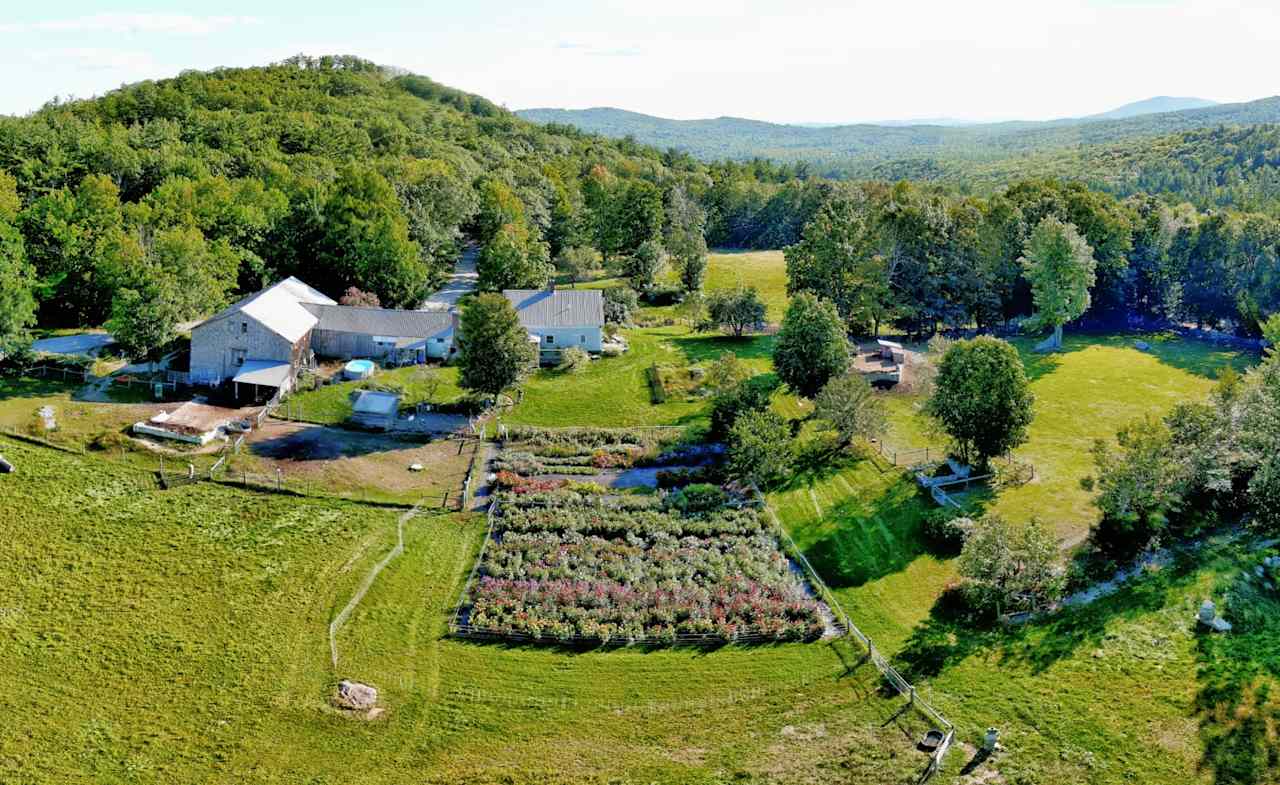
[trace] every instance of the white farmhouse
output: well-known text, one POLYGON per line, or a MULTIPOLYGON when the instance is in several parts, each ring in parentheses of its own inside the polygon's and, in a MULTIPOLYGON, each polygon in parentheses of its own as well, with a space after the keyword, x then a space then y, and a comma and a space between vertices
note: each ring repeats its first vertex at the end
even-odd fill
POLYGON ((541 362, 555 362, 565 348, 576 346, 594 354, 600 353, 603 346, 604 309, 602 292, 598 290, 505 290, 503 294, 516 310, 521 324, 539 344, 541 362))

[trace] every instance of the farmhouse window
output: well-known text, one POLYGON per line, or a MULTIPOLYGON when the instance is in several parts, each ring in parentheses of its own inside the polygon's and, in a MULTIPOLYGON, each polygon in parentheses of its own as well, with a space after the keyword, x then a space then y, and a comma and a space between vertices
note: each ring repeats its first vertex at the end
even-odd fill
POLYGON ((434 338, 435 342, 439 344, 444 342, 444 339, 442 338, 434 338))
POLYGON ((233 364, 238 367, 244 364, 246 357, 246 350, 232 350, 232 356, 233 364))
POLYGON ((544 341, 545 339, 545 343, 550 344, 554 344, 554 336, 552 335, 546 335, 544 341))
POLYGON ((584 334, 580 334, 580 343, 586 344, 586 335, 584 334))

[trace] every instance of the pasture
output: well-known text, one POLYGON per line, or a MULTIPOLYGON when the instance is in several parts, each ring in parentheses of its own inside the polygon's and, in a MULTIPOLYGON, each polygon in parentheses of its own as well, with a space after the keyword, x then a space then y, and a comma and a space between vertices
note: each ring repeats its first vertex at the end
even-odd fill
MULTIPOLYGON (((446 636, 447 622, 486 532, 482 516, 422 514, 406 527, 407 552, 384 572, 339 635, 340 665, 330 668, 325 628, 364 574, 392 545, 397 511, 337 499, 297 498, 204 483, 164 492, 138 493, 138 466, 96 454, 67 455, 0 437, 0 449, 20 466, 18 475, 0 476, 0 559, 15 567, 0 592, 0 678, 8 718, 23 718, 21 733, 0 733, 0 770, 22 782, 433 782, 912 783, 925 760, 913 747, 924 722, 881 691, 878 676, 847 640, 704 649, 592 650, 463 642, 446 636), (377 685, 388 713, 371 722, 344 716, 326 702, 337 680, 350 677, 377 685)), ((858 625, 958 728, 961 742, 947 762, 953 776, 969 761, 986 727, 997 726, 1006 749, 961 783, 1264 783, 1274 781, 1277 678, 1275 599, 1229 592, 1256 557, 1243 542, 1220 540, 1139 577, 1109 598, 1015 628, 975 628, 938 600, 957 577, 953 556, 930 547, 921 522, 932 505, 903 473, 863 454, 819 455, 812 423, 801 431, 803 459, 791 481, 767 497, 779 519, 858 625), (1226 594, 1229 611, 1254 614, 1238 638, 1205 638, 1192 620, 1202 598, 1226 594)), ((1079 481, 1092 470, 1087 448, 1131 419, 1205 396, 1222 366, 1248 367, 1251 357, 1164 335, 1069 335, 1063 353, 1032 355, 1033 339, 1017 339, 1037 400, 1029 440, 1015 456, 1036 466, 1034 482, 977 497, 975 506, 1020 522, 1038 516, 1070 550, 1097 516, 1079 481)), ((733 350, 760 374, 770 372, 771 335, 733 340, 675 324, 627 330, 632 351, 571 374, 547 368, 535 374, 504 422, 545 426, 700 425, 708 402, 694 393, 653 403, 645 369, 660 364, 678 375, 733 350)), ((56 402, 66 428, 55 436, 79 447, 138 418, 133 406, 74 402, 72 387, 20 380, 0 386, 0 424, 23 429, 42 402, 56 402)), ((326 464, 316 483, 364 485, 375 498, 408 502, 430 484, 388 488, 383 472, 400 471, 405 454, 376 449, 363 475, 326 464)), ((887 393, 892 447, 942 447, 909 393, 887 393)), ((343 420, 349 385, 333 385, 306 399, 324 422, 343 420)), ((773 405, 791 417, 804 417, 809 405, 781 391, 773 405)), ((712 273, 750 254, 716 254, 712 273)))
POLYGON ((0 477, 0 558, 18 568, 0 591, 0 677, 8 719, 21 718, 22 732, 0 734, 0 771, 27 782, 351 782, 473 782, 634 782, 809 781, 853 776, 867 782, 909 782, 924 762, 901 725, 885 724, 901 703, 880 697, 875 677, 842 642, 701 650, 582 652, 471 644, 444 638, 446 621, 484 534, 483 521, 471 515, 422 516, 409 523, 407 553, 384 573, 339 635, 340 663, 336 673, 329 665, 325 626, 367 570, 391 545, 396 512, 345 502, 306 500, 201 483, 166 492, 136 493, 130 469, 92 456, 67 455, 1 438, 0 448, 19 465, 19 474, 0 477), (334 683, 347 676, 379 686, 387 713, 374 722, 348 718, 326 705, 334 683))

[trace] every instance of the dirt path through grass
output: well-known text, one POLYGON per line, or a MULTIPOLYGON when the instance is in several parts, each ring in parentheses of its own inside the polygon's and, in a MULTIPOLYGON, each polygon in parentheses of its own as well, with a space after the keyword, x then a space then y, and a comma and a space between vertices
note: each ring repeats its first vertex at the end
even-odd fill
POLYGON ((338 663, 338 653, 336 639, 337 633, 367 593, 380 573, 396 558, 404 553, 404 525, 419 514, 422 505, 417 505, 397 519, 397 543, 387 555, 375 565, 346 605, 331 621, 328 632, 332 666, 336 671, 338 663))

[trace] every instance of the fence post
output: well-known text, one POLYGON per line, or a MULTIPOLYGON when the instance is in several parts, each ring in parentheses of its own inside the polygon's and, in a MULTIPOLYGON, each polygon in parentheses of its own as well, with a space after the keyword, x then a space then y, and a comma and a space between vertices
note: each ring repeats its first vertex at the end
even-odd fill
POLYGON ((281 491, 282 483, 282 470, 279 468, 276 469, 277 477, 277 492, 281 491))

